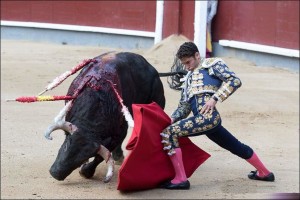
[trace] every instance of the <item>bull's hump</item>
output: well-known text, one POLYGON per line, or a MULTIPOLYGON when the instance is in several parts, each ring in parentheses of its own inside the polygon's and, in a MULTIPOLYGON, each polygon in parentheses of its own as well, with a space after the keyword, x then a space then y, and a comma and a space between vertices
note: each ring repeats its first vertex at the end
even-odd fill
POLYGON ((116 59, 116 52, 111 52, 107 54, 106 54, 101 57, 101 60, 105 63, 109 62, 116 59))

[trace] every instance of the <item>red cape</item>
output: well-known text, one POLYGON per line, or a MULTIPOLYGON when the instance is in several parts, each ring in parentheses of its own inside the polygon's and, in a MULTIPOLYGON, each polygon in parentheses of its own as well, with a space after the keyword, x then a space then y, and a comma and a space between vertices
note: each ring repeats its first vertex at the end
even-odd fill
MULTIPOLYGON (((161 109, 159 105, 154 102, 150 104, 134 104, 132 105, 135 124, 130 138, 126 146, 126 149, 131 151, 122 164, 119 170, 118 179, 118 184, 117 189, 123 191, 128 191, 149 189, 157 187, 161 183, 167 180, 171 180, 175 174, 173 167, 167 152, 163 150, 163 145, 161 142, 160 132, 169 125, 171 121, 167 114, 161 109)), ((190 177, 197 168, 210 157, 210 155, 192 143, 190 139, 186 137, 182 138, 179 138, 179 143, 182 150, 184 165, 187 177, 190 177)))

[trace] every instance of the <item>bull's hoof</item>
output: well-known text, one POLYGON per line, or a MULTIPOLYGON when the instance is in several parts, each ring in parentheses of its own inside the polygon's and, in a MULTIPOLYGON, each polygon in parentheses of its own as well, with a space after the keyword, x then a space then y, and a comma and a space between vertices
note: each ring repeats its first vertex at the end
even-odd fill
POLYGON ((93 177, 93 176, 95 172, 95 168, 93 168, 89 167, 89 164, 83 164, 79 172, 79 174, 83 177, 88 179, 93 177))

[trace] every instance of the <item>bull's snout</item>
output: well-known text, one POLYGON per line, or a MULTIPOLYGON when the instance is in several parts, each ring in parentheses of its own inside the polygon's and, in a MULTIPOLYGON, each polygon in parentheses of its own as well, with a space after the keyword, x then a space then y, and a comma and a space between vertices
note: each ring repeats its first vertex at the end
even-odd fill
POLYGON ((62 172, 62 171, 58 169, 56 168, 58 167, 52 166, 49 171, 52 177, 59 181, 63 181, 68 175, 68 174, 62 172))

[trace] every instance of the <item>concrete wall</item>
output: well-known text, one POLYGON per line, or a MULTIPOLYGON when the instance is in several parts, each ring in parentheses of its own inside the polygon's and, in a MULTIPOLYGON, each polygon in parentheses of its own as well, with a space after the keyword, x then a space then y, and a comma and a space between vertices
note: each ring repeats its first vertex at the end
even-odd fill
POLYGON ((62 30, 37 28, 25 27, 1 26, 1 39, 12 39, 29 40, 34 41, 59 43, 60 44, 79 45, 94 46, 109 47, 127 49, 144 49, 152 47, 154 42, 154 37, 147 37, 131 35, 127 35, 106 33, 97 32, 77 31, 62 30))
POLYGON ((299 73, 299 57, 292 57, 284 56, 273 54, 246 50, 235 48, 221 46, 218 42, 213 42, 213 47, 214 51, 213 56, 222 57, 233 57, 252 62, 256 65, 270 67, 276 67, 286 69, 290 71, 299 73))

